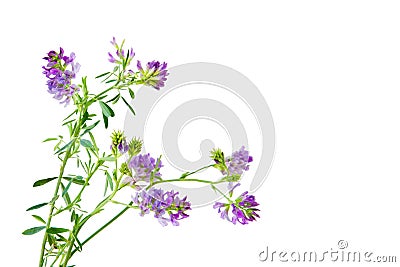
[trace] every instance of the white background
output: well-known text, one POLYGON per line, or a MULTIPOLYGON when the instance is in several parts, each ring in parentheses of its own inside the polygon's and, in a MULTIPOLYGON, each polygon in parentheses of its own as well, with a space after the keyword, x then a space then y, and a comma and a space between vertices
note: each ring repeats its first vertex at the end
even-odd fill
MULTIPOLYGON (((261 220, 246 226, 234 226, 220 219, 211 206, 193 210, 190 218, 179 227, 162 227, 150 216, 141 219, 134 211, 127 214, 84 248, 84 253, 71 261, 79 266, 139 266, 146 264, 153 266, 218 266, 264 266, 270 263, 258 261, 258 254, 267 247, 278 250, 331 250, 340 239, 348 240, 351 250, 372 251, 379 255, 398 255, 400 218, 398 210, 399 196, 400 125, 399 120, 400 74, 400 3, 396 1, 204 1, 195 2, 163 1, 9 1, 0 3, 1 45, 1 234, 0 251, 2 266, 33 266, 37 264, 42 235, 22 236, 21 231, 38 224, 24 210, 29 206, 48 200, 53 190, 51 185, 37 189, 32 188, 32 183, 39 178, 57 175, 58 163, 51 155, 51 146, 40 143, 44 138, 58 134, 61 120, 70 109, 64 109, 46 92, 45 81, 41 74, 42 58, 47 51, 62 46, 68 51, 75 51, 82 66, 81 75, 93 76, 109 68, 106 55, 111 37, 124 38, 133 46, 139 58, 146 60, 158 59, 167 61, 171 66, 199 61, 223 64, 240 71, 253 81, 262 92, 270 107, 275 121, 277 141, 275 160, 267 180, 255 194, 261 205, 261 220)), ((124 115, 110 125, 122 129, 124 115)), ((122 107, 118 114, 126 114, 122 107)))

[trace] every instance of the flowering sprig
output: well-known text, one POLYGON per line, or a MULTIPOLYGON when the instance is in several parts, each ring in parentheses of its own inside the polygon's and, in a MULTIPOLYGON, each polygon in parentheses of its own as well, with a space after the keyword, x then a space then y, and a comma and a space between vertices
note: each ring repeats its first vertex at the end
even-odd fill
POLYGON ((42 67, 44 69, 43 73, 48 79, 47 84, 49 93, 54 95, 54 98, 58 100, 63 100, 59 103, 65 103, 65 105, 68 105, 72 96, 79 91, 79 87, 72 82, 80 68, 80 64, 74 62, 75 58, 75 54, 71 53, 69 57, 64 55, 64 51, 63 48, 60 48, 60 52, 50 51, 44 59, 48 62, 47 65, 42 67), (71 70, 68 70, 69 65, 71 66, 71 70))
MULTIPOLYGON (((214 202, 213 209, 218 209, 218 213, 220 213, 221 218, 225 219, 234 224, 238 222, 242 224, 248 224, 248 222, 254 221, 260 216, 256 212, 260 210, 256 208, 259 204, 255 201, 255 197, 252 195, 248 195, 248 191, 246 191, 234 200, 231 200, 228 196, 229 203, 214 202), (229 214, 231 211, 232 215, 230 217, 229 214)), ((236 187, 240 185, 240 183, 238 183, 230 189, 229 194, 232 198, 233 191, 236 187)))
POLYGON ((152 61, 147 63, 145 70, 142 66, 141 62, 138 59, 137 63, 137 67, 139 71, 139 81, 144 84, 150 86, 151 86, 158 90, 165 85, 165 81, 167 80, 168 73, 167 70, 167 63, 162 63, 162 64, 158 61, 152 61))
POLYGON ((225 157, 223 152, 219 149, 214 149, 211 153, 211 157, 215 163, 214 167, 221 171, 224 176, 222 180, 231 182, 239 181, 242 175, 245 171, 249 170, 249 163, 253 162, 253 157, 249 155, 249 153, 243 145, 238 151, 234 151, 231 156, 225 157))
POLYGON ((125 51, 123 48, 124 40, 120 47, 116 41, 116 39, 114 36, 113 39, 111 42, 111 44, 115 47, 116 51, 115 53, 116 55, 116 59, 109 51, 108 56, 109 54, 109 60, 111 63, 115 63, 120 65, 124 65, 124 61, 126 61, 126 65, 128 66, 134 57, 135 55, 135 53, 132 48, 129 49, 126 56, 125 55, 125 51))
POLYGON ((96 79, 102 78, 101 83, 108 86, 102 91, 96 94, 89 92, 87 77, 83 77, 80 84, 73 82, 80 67, 76 60, 75 52, 66 57, 62 47, 58 52, 48 51, 43 72, 46 78, 49 93, 66 106, 72 103, 74 109, 61 123, 67 130, 68 138, 64 135, 48 138, 43 142, 55 141, 54 153, 61 162, 58 176, 37 180, 33 187, 40 187, 53 181, 56 183, 53 195, 45 202, 30 207, 27 211, 38 211, 43 207, 48 207, 49 211, 46 217, 37 214, 31 215, 42 224, 25 230, 22 234, 29 235, 44 231, 40 254, 39 267, 50 266, 68 267, 73 254, 82 251, 83 246, 107 227, 129 209, 139 210, 140 216, 152 213, 161 225, 179 225, 181 220, 189 217, 189 212, 192 208, 189 198, 174 191, 166 191, 158 186, 163 183, 186 182, 196 182, 210 185, 215 191, 227 199, 229 203, 217 202, 214 206, 220 212, 222 217, 233 223, 245 224, 258 218, 255 197, 245 192, 233 200, 232 196, 234 187, 233 183, 239 181, 243 173, 248 170, 252 158, 244 146, 227 158, 219 148, 210 152, 214 163, 193 171, 184 173, 176 179, 164 179, 161 173, 163 165, 160 156, 156 158, 142 151, 143 142, 137 138, 128 139, 124 132, 119 130, 114 130, 104 150, 95 137, 95 131, 99 129, 99 125, 102 119, 106 130, 110 119, 116 116, 112 107, 121 99, 134 115, 135 111, 127 99, 133 99, 136 95, 131 87, 135 85, 146 85, 158 90, 164 86, 168 76, 167 63, 152 61, 143 66, 139 59, 134 69, 131 64, 135 56, 133 49, 124 50, 124 40, 120 45, 114 37, 111 42, 115 52, 108 55, 113 66, 112 70, 99 75, 96 79), (111 203, 125 206, 123 210, 84 240, 79 234, 89 221, 104 210, 111 203), (96 176, 102 176, 105 183, 104 196, 94 208, 87 207, 83 200, 88 186, 100 179, 91 179, 96 176), (221 171, 222 177, 216 181, 193 178, 191 176, 212 166, 221 171), (122 203, 115 200, 117 193, 122 189, 131 190, 132 198, 129 203, 122 203), (70 221, 61 225, 54 225, 53 219, 63 213, 69 213, 70 221), (77 167, 73 174, 66 175, 66 168, 73 159, 77 167), (228 183, 229 191, 227 195, 214 186, 221 183, 228 183))
MULTIPOLYGON (((139 181, 147 182, 148 183, 156 178, 157 179, 161 178, 160 168, 163 167, 161 160, 159 159, 155 160, 149 153, 146 154, 142 154, 132 157, 128 164, 128 166, 134 174, 130 177, 125 178, 125 183, 129 183, 132 186, 139 181)), ((137 187, 140 188, 142 187, 137 187)))
POLYGON ((133 198, 133 202, 138 205, 140 211, 140 215, 143 216, 151 211, 154 212, 154 217, 158 219, 159 223, 165 227, 169 222, 175 226, 179 225, 178 219, 179 220, 189 217, 185 212, 191 210, 191 206, 190 202, 186 201, 188 197, 180 198, 179 199, 178 192, 170 191, 165 192, 161 189, 150 188, 148 191, 144 190, 137 192, 133 198))

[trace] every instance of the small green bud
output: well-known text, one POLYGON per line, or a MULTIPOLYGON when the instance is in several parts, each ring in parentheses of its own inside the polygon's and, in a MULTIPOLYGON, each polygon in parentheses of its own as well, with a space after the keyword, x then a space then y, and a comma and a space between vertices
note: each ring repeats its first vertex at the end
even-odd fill
POLYGON ((224 163, 225 161, 224 154, 220 148, 215 148, 210 152, 211 154, 210 158, 211 157, 216 163, 224 163))
POLYGON ((220 148, 214 148, 211 152, 210 151, 211 155, 210 157, 214 160, 216 164, 215 163, 214 167, 219 170, 223 173, 226 173, 227 169, 225 162, 225 159, 224 154, 220 148))
POLYGON ((143 142, 139 138, 133 137, 129 144, 129 148, 128 152, 130 157, 136 156, 136 155, 140 153, 142 148, 143 142))
POLYGON ((122 174, 125 175, 132 176, 132 175, 127 163, 125 162, 121 164, 120 169, 119 169, 122 174))

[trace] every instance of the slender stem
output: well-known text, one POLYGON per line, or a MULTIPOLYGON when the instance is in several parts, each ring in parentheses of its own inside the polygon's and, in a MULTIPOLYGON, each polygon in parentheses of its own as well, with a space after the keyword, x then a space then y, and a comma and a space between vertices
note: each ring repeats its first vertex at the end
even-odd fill
MULTIPOLYGON (((111 224, 126 212, 126 211, 131 207, 127 206, 120 212, 109 221, 97 230, 82 242, 82 246, 88 242, 103 230, 111 224)), ((74 249, 71 254, 71 256, 78 250, 76 249, 74 249)), ((131 202, 127 205, 130 205, 134 202, 131 202)))
MULTIPOLYGON (((68 249, 65 259, 62 265, 62 267, 66 267, 69 260, 72 256, 72 252, 74 241, 74 237, 73 232, 75 232, 76 237, 84 225, 91 217, 100 212, 103 207, 110 201, 111 201, 120 188, 119 183, 122 177, 122 175, 117 179, 116 180, 116 184, 113 192, 107 197, 102 201, 100 203, 95 209, 80 222, 70 235, 68 242, 71 242, 68 249)), ((118 173, 116 168, 116 170, 116 176, 118 173)))
MULTIPOLYGON (((47 220, 46 227, 46 231, 43 238, 41 249, 39 264, 39 267, 42 267, 44 262, 44 254, 48 236, 47 231, 50 227, 55 205, 56 204, 51 202, 49 214, 47 220)), ((57 198, 59 189, 61 185, 61 181, 64 174, 65 168, 69 158, 70 158, 71 150, 72 150, 73 144, 71 144, 68 148, 65 155, 62 163, 57 181, 56 187, 53 196, 53 201, 55 202, 56 198, 57 198)), ((75 140, 79 134, 81 126, 81 114, 79 114, 79 117, 78 122, 72 137, 72 140, 75 140)))
POLYGON ((64 245, 60 252, 59 250, 54 260, 51 264, 50 266, 54 266, 54 265, 57 261, 58 259, 61 255, 61 253, 62 255, 66 247, 66 245, 64 245))
POLYGON ((220 190, 212 184, 211 187, 215 190, 217 191, 223 196, 227 199, 230 204, 234 202, 228 197, 220 190))
POLYGON ((112 86, 108 88, 100 93, 96 95, 89 101, 89 105, 97 101, 98 99, 99 98, 105 94, 113 89, 115 89, 117 85, 118 85, 120 81, 118 79, 118 82, 112 86))
POLYGON ((84 190, 87 186, 88 185, 90 180, 95 173, 102 164, 98 161, 95 166, 95 167, 91 173, 90 173, 85 181, 85 182, 80 191, 74 200, 73 203, 76 203, 80 198, 84 190))
MULTIPOLYGON (((46 231, 43 238, 41 249, 39 267, 43 267, 44 257, 44 253, 48 235, 47 234, 47 229, 50 227, 51 223, 52 216, 54 209, 54 203, 52 203, 50 207, 50 209, 46 225, 46 231)), ((53 196, 53 200, 55 200, 58 195, 59 188, 61 184, 61 180, 64 173, 64 170, 69 157, 69 154, 72 146, 70 146, 70 147, 67 151, 61 166, 57 183, 55 191, 53 196)))
POLYGON ((169 182, 197 182, 211 184, 211 185, 214 184, 222 183, 224 181, 215 181, 217 182, 205 180, 192 178, 188 178, 190 179, 178 179, 160 180, 155 182, 146 187, 146 191, 147 190, 157 184, 159 184, 169 182))
MULTIPOLYGON (((132 200, 129 204, 125 204, 110 200, 110 202, 113 202, 117 204, 121 204, 126 206, 122 211, 115 216, 109 221, 97 230, 81 243, 83 247, 84 243, 85 244, 93 238, 107 227, 121 216, 130 208, 137 208, 131 205, 133 204, 132 200)), ((221 183, 223 181, 218 181, 216 182, 198 179, 190 178, 192 179, 177 179, 165 180, 157 181, 147 187, 146 189, 148 189, 157 184, 168 182, 189 181, 194 182, 198 182, 210 184, 212 186, 215 184, 221 183)), ((78 251, 76 250, 78 249, 74 249, 71 254, 71 256, 78 251)), ((201 168, 203 169, 210 166, 208 166, 201 168)), ((109 200, 109 197, 105 198, 109 200)), ((102 203, 106 200, 104 200, 100 203, 102 203)), ((200 168, 198 171, 201 170, 200 168)))
MULTIPOLYGON (((92 234, 81 243, 82 246, 88 242, 98 234, 106 228, 121 216, 130 208, 137 208, 132 205, 132 201, 128 204, 126 204, 111 200, 119 190, 126 185, 119 186, 120 181, 123 175, 117 179, 118 173, 118 169, 117 158, 116 161, 116 173, 115 171, 116 186, 114 190, 111 194, 98 204, 96 208, 87 216, 84 218, 77 228, 75 232, 75 236, 77 235, 84 225, 91 217, 99 212, 108 202, 112 202, 117 204, 121 204, 126 206, 124 209, 92 234)), ((192 172, 187 173, 183 176, 178 179, 162 180, 151 183, 146 189, 146 190, 154 186, 154 185, 169 182, 183 182, 181 181, 194 182, 207 183, 214 187, 214 184, 218 184, 224 181, 217 181, 217 182, 199 179, 192 178, 186 179, 187 176, 194 174, 200 171, 209 168, 215 165, 209 165, 192 172)), ((66 267, 68 261, 78 250, 77 248, 73 249, 73 244, 71 244, 67 253, 66 258, 62 267, 66 267)))
POLYGON ((110 200, 111 203, 125 206, 126 207, 134 209, 138 209, 140 207, 138 206, 131 206, 133 205, 123 203, 118 201, 112 200, 110 200))
POLYGON ((212 165, 208 165, 201 168, 197 170, 191 172, 185 173, 181 176, 181 179, 184 179, 186 177, 201 171, 203 170, 214 166, 214 164, 210 164, 212 165))
POLYGON ((98 162, 97 162, 95 167, 91 173, 88 176, 85 181, 85 182, 80 191, 73 201, 66 207, 58 210, 54 215, 58 214, 68 209, 74 205, 78 202, 84 190, 88 184, 90 180, 95 173, 102 164, 101 164, 98 162))

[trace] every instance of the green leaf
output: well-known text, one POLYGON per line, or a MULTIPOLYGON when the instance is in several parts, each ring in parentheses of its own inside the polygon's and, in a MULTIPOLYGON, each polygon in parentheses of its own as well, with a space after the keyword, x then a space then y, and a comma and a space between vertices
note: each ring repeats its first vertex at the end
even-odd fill
POLYGON ((47 201, 46 203, 43 203, 35 205, 27 209, 26 211, 29 211, 41 208, 42 207, 48 205, 47 201))
POLYGON ((62 126, 64 126, 75 121, 75 119, 73 119, 68 121, 67 121, 62 124, 62 126))
POLYGON ((86 148, 93 148, 93 144, 88 140, 84 139, 81 139, 80 142, 80 144, 86 148))
POLYGON ((48 236, 47 234, 48 239, 47 237, 50 246, 53 246, 51 245, 55 244, 56 240, 55 240, 54 236, 49 234, 48 236))
POLYGON ((33 187, 36 187, 41 186, 58 178, 59 177, 50 177, 52 178, 47 178, 36 181, 33 185, 33 187))
POLYGON ((43 143, 46 142, 51 141, 58 140, 58 138, 48 138, 42 141, 43 143))
POLYGON ((106 130, 108 127, 108 119, 103 113, 103 119, 106 130))
POLYGON ((106 98, 109 96, 107 95, 103 95, 99 97, 98 96, 97 100, 101 100, 106 98))
POLYGON ((107 104, 102 101, 99 101, 100 106, 104 115, 107 117, 114 117, 115 113, 114 112, 107 104))
POLYGON ((108 182, 110 186, 110 189, 113 190, 115 189, 113 189, 114 185, 113 187, 113 182, 111 177, 109 173, 107 171, 106 173, 106 177, 108 182))
POLYGON ((56 150, 55 154, 59 154, 60 153, 70 146, 75 140, 74 139, 69 142, 64 146, 57 151, 56 150))
POLYGON ((132 89, 128 88, 129 93, 132 99, 136 98, 135 97, 135 94, 132 89))
POLYGON ((99 75, 94 78, 96 79, 101 78, 102 77, 110 73, 111 72, 106 72, 104 73, 99 75))
POLYGON ((84 123, 89 119, 89 113, 86 111, 83 116, 82 119, 81 123, 83 124, 84 123))
POLYGON ((89 132, 94 128, 97 126, 100 121, 101 120, 97 121, 93 124, 85 128, 85 130, 81 136, 82 136, 89 132))
POLYGON ((23 235, 32 235, 37 233, 41 231, 47 227, 45 226, 38 226, 40 227, 36 227, 30 228, 22 232, 23 235))
POLYGON ((97 145, 95 141, 95 139, 92 133, 90 132, 89 131, 89 135, 91 139, 93 146, 96 151, 98 151, 98 149, 97 145))
MULTIPOLYGON (((50 182, 58 178, 59 177, 49 177, 51 178, 47 178, 36 181, 33 185, 33 187, 36 187, 41 186, 50 182)), ((74 184, 83 185, 85 182, 83 180, 72 179, 74 184)), ((66 180, 69 181, 71 180, 71 177, 64 177, 62 178, 66 180)), ((78 176, 76 177, 80 177, 82 176, 78 176)))
MULTIPOLYGON (((67 205, 71 204, 71 200, 69 195, 67 191, 69 190, 63 185, 65 184, 61 183, 61 187, 63 191, 62 192, 62 196, 67 205)), ((67 183, 70 185, 71 182, 67 183)))
POLYGON ((85 183, 85 181, 84 181, 82 176, 76 176, 75 179, 70 177, 64 177, 62 178, 68 181, 72 180, 72 183, 80 185, 84 185, 85 183))
POLYGON ((66 196, 65 195, 68 191, 71 185, 74 180, 74 178, 72 178, 64 189, 62 193, 62 197, 66 196))
POLYGON ((58 241, 67 242, 68 241, 65 237, 60 234, 54 234, 59 238, 57 239, 58 241))
POLYGON ((119 93, 111 99, 106 102, 107 103, 112 102, 112 104, 116 104, 118 101, 121 95, 119 93))
POLYGON ((55 234, 67 232, 70 230, 63 228, 52 227, 48 229, 47 228, 47 233, 51 234, 55 234))
POLYGON ((126 98, 122 97, 123 102, 126 104, 132 113, 134 116, 135 114, 135 112, 131 106, 125 99, 126 98))
POLYGON ((128 49, 127 54, 124 60, 123 64, 124 70, 126 67, 129 59, 130 53, 130 49, 129 51, 128 49))
POLYGON ((106 178, 105 185, 103 196, 107 196, 106 195, 108 188, 108 181, 106 178))
POLYGON ((46 224, 46 221, 45 223, 44 219, 37 215, 32 215, 32 217, 33 217, 40 222, 43 222, 41 223, 46 224))
POLYGON ((69 119, 69 118, 75 114, 77 114, 78 110, 77 109, 75 110, 62 121, 65 121, 69 119))
POLYGON ((108 83, 111 83, 117 81, 116 79, 114 79, 106 81, 106 85, 108 83))
POLYGON ((82 80, 82 85, 83 91, 85 98, 88 94, 87 83, 87 77, 83 77, 82 80))
POLYGON ((82 250, 82 246, 83 246, 82 244, 76 235, 72 232, 71 233, 73 236, 77 244, 76 246, 74 243, 74 245, 80 253, 82 250))

